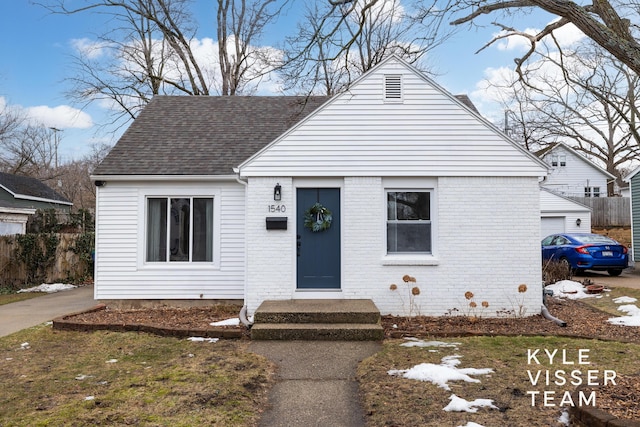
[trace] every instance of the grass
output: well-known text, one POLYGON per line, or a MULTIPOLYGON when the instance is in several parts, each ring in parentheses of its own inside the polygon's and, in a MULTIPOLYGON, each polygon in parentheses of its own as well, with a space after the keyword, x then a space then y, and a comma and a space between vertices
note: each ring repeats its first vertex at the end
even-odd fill
POLYGON ((534 425, 555 426, 564 407, 560 406, 565 391, 574 391, 575 385, 555 385, 554 374, 556 370, 600 370, 600 382, 603 370, 615 370, 618 376, 638 373, 637 361, 640 356, 640 345, 551 337, 475 337, 442 340, 459 343, 456 348, 413 348, 401 347, 402 340, 386 341, 381 352, 367 359, 359 366, 358 373, 366 413, 370 414, 368 426, 452 426, 465 425, 470 421, 489 426, 528 427, 534 425), (451 392, 430 383, 393 376, 386 373, 390 369, 407 369, 421 363, 439 364, 445 355, 461 354, 460 368, 492 368, 495 372, 488 376, 477 376, 481 383, 469 383, 461 381, 449 382, 451 392), (443 411, 452 393, 471 402, 476 399, 492 399, 499 409, 479 409, 477 413, 443 411), (528 364, 528 349, 558 349, 558 355, 567 350, 567 361, 575 361, 576 365, 563 365, 559 355, 552 366, 540 356, 541 365, 528 364), (531 370, 533 376, 539 370, 543 370, 542 377, 548 369, 552 375, 550 385, 539 384, 534 387, 526 371, 531 370), (555 392, 554 407, 544 407, 541 393, 533 406, 530 391, 555 392), (577 349, 588 349, 589 365, 577 366, 577 349))
POLYGON ((6 304, 17 302, 30 299, 44 295, 47 293, 29 292, 23 293, 12 293, 4 294, 0 293, 0 306, 6 304))
POLYGON ((0 403, 0 426, 63 426, 110 425, 191 426, 196 425, 255 426, 261 410, 266 405, 266 392, 271 382, 272 365, 265 358, 246 352, 246 341, 192 342, 185 339, 167 338, 140 333, 80 332, 55 331, 49 326, 39 326, 0 339, 0 403))
MULTIPOLYGON (((612 301, 619 297, 626 296, 635 298, 640 302, 640 289, 636 289, 619 287, 610 287, 611 291, 602 293, 602 298, 586 298, 582 300, 585 303, 605 312, 618 316, 625 315, 617 309, 620 305, 612 301)), ((633 304, 638 304, 637 302, 633 304)))

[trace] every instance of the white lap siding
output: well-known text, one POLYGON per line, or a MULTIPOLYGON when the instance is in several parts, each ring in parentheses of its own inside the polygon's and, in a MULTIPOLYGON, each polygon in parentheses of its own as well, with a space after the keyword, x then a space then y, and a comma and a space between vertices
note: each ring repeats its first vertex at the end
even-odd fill
POLYGON ((244 227, 244 187, 238 183, 202 182, 182 183, 160 182, 136 183, 112 181, 98 188, 96 225, 97 229, 95 282, 95 297, 100 300, 155 299, 242 299, 244 295, 245 250, 244 227), (214 196, 214 264, 194 263, 146 263, 144 259, 145 249, 145 203, 148 195, 185 196, 214 196))

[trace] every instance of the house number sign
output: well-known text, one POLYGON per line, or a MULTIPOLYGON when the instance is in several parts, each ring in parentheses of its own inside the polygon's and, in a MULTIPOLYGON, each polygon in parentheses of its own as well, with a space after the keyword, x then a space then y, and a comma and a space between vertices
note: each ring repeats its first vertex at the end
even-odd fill
POLYGON ((282 204, 269 204, 267 210, 270 213, 285 213, 286 211, 286 205, 282 204))

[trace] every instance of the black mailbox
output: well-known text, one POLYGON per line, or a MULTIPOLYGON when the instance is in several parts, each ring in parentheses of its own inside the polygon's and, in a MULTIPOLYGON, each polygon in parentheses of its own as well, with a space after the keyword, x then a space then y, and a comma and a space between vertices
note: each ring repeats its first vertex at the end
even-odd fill
POLYGON ((269 230, 286 230, 287 228, 287 217, 266 217, 266 229, 269 230))

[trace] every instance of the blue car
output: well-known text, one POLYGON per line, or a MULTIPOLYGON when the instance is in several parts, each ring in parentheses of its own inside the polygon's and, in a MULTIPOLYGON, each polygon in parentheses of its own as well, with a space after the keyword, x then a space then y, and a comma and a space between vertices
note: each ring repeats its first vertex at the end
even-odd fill
POLYGON ((542 240, 542 255, 543 261, 550 260, 557 260, 567 264, 573 271, 578 272, 586 270, 595 270, 606 271, 612 276, 619 276, 628 265, 628 249, 618 242, 608 237, 596 234, 580 233, 562 233, 548 236, 542 240))

